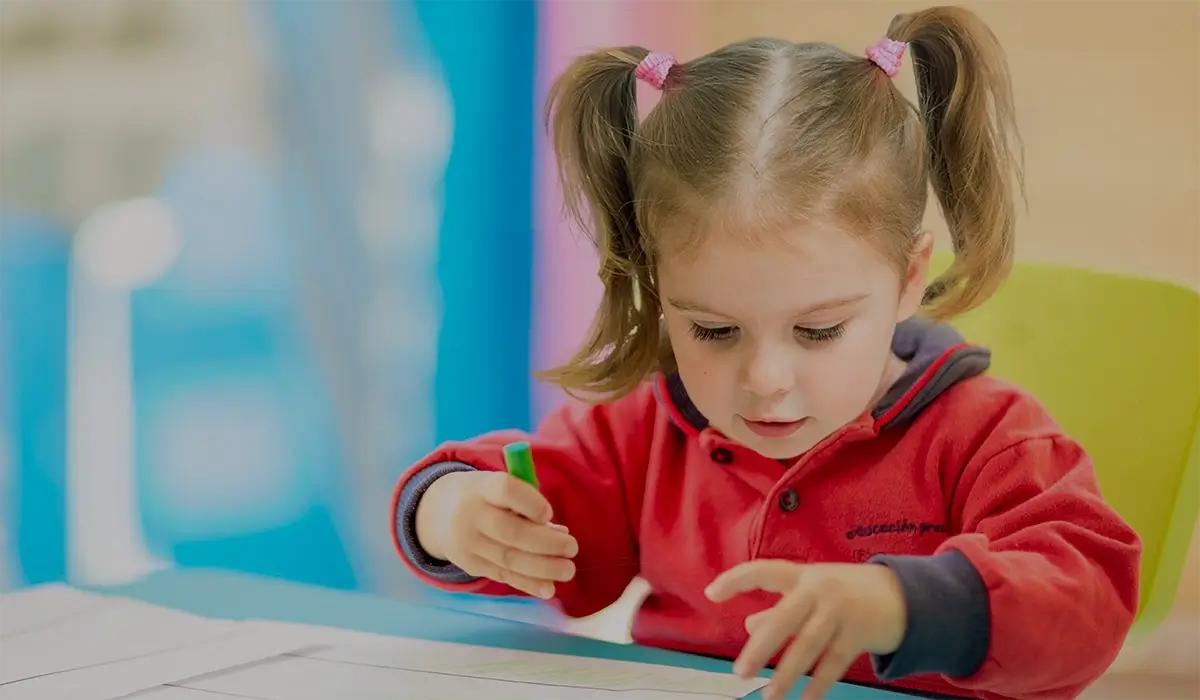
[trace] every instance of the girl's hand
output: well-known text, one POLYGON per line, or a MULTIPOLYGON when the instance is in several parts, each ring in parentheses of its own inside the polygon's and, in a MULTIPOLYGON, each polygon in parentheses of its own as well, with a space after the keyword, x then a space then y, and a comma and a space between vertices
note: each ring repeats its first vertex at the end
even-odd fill
POLYGON ((576 571, 572 559, 578 552, 578 543, 562 526, 551 522, 552 512, 550 504, 535 488, 503 472, 453 472, 440 477, 430 485, 419 502, 416 515, 417 540, 430 556, 451 562, 469 574, 504 583, 538 598, 549 599, 555 595, 555 582, 571 581, 576 571))
POLYGON ((905 600, 898 580, 888 567, 875 564, 801 564, 783 560, 755 560, 736 566, 717 577, 705 591, 707 598, 720 603, 740 593, 761 590, 784 594, 774 606, 748 617, 745 624, 750 637, 733 667, 738 676, 755 677, 791 639, 776 667, 770 684, 762 691, 765 699, 783 698, 800 676, 817 666, 802 698, 816 700, 822 697, 862 653, 890 654, 899 647, 907 626, 905 600))

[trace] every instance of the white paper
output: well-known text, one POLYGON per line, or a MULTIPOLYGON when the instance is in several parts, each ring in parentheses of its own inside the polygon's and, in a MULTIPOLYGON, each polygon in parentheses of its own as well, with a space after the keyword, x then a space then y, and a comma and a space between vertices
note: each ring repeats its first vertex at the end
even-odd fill
POLYGON ((350 645, 354 646, 384 643, 403 638, 394 636, 350 629, 284 621, 253 620, 246 622, 255 624, 295 639, 299 644, 297 648, 306 647, 350 645))
POLYGON ((117 598, 89 608, 83 612, 0 639, 0 655, 5 661, 0 667, 0 685, 20 680, 142 657, 169 649, 180 648, 235 631, 237 623, 204 618, 127 599, 117 598))
POLYGON ((306 638, 274 625, 211 619, 123 598, 89 594, 63 586, 49 586, 0 596, 0 613, 6 621, 0 644, 0 697, 24 700, 87 700, 117 697, 175 681, 271 657, 304 647, 306 638), (70 614, 52 614, 59 606, 70 614), (11 629, 7 619, 13 614, 11 629))
POLYGON ((0 697, 24 700, 88 700, 121 697, 217 671, 229 670, 247 664, 274 658, 297 649, 299 641, 280 634, 280 630, 269 625, 261 626, 256 623, 246 623, 243 627, 232 633, 208 639, 195 645, 165 651, 133 659, 75 670, 66 673, 40 677, 0 688, 0 697))
POLYGON ((9 637, 77 615, 106 604, 106 599, 79 591, 62 584, 48 584, 14 591, 0 596, 0 638, 9 637))
MULTIPOLYGON (((765 679, 743 680, 731 675, 656 665, 399 638, 380 638, 376 641, 317 648, 175 684, 185 689, 263 700, 326 700, 330 697, 447 700, 475 697, 560 700, 564 697, 575 699, 714 700, 743 697, 767 684, 765 679)), ((158 700, 175 697, 169 687, 159 695, 151 693, 137 697, 158 700)))
MULTIPOLYGON (((723 696, 707 694, 697 695, 648 690, 621 692, 578 686, 548 686, 478 677, 451 677, 423 672, 322 661, 305 657, 285 657, 274 661, 257 664, 241 670, 183 684, 184 688, 208 691, 219 697, 253 698, 259 700, 326 700, 333 698, 408 700, 461 700, 465 698, 520 698, 524 700, 562 700, 565 696, 575 700, 682 700, 723 700, 723 696)), ((161 696, 150 694, 156 700, 161 696)))
POLYGON ((228 696, 207 691, 198 690, 172 685, 167 685, 126 696, 123 700, 229 700, 228 696))
POLYGON ((717 700, 743 697, 767 684, 765 679, 742 680, 730 675, 648 664, 427 641, 302 624, 211 619, 123 598, 89 594, 64 586, 48 586, 0 596, 0 699, 41 700, 93 700, 122 697, 144 700, 216 700, 232 696, 254 700, 325 700, 329 698, 455 700, 466 697, 595 700, 717 700))

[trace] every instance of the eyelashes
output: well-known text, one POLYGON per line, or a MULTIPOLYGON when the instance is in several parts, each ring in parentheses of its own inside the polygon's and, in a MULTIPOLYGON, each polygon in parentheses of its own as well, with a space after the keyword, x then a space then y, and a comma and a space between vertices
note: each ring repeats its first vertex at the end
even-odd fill
POLYGON ((822 328, 815 328, 797 327, 795 330, 796 334, 812 342, 829 342, 841 337, 845 330, 845 322, 830 327, 822 328))
MULTIPOLYGON (((820 328, 813 328, 798 326, 793 331, 799 340, 815 343, 821 343, 833 341, 840 337, 845 331, 845 322, 830 327, 820 328)), ((726 341, 734 338, 738 330, 737 326, 711 327, 703 326, 693 323, 690 328, 692 336, 701 342, 715 342, 726 341)))
POLYGON ((693 323, 691 326, 691 334, 698 340, 708 342, 727 340, 733 337, 737 329, 733 326, 712 328, 698 325, 693 323))

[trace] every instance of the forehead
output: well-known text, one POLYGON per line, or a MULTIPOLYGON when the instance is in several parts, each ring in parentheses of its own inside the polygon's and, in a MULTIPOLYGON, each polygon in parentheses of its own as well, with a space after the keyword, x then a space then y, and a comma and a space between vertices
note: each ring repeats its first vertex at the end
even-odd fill
POLYGON ((704 236, 685 250, 665 251, 658 262, 659 285, 665 296, 682 296, 731 309, 749 306, 757 308, 774 306, 789 307, 820 302, 833 296, 870 294, 897 286, 898 278, 895 268, 865 237, 851 233, 834 224, 815 223, 791 227, 766 235, 747 236, 716 231, 704 236))

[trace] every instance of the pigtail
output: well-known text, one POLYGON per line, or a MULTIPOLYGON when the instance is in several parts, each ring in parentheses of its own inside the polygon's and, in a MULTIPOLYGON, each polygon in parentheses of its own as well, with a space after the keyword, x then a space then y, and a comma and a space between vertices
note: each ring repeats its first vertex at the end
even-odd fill
POLYGON ((649 277, 649 252, 637 221, 630 164, 638 120, 636 98, 635 69, 649 51, 639 46, 598 51, 578 58, 552 86, 547 100, 546 123, 552 137, 567 211, 593 239, 599 255, 604 294, 585 343, 565 365, 538 373, 538 378, 554 382, 575 398, 598 394, 611 399, 632 391, 658 364, 660 339, 659 308, 649 277))
POLYGON ((927 137, 929 176, 950 232, 954 254, 953 265, 926 288, 924 303, 929 316, 945 318, 973 309, 993 294, 1011 269, 1014 252, 1015 200, 1014 184, 1024 193, 1020 159, 1020 137, 1016 126, 1012 93, 1005 56, 994 34, 976 15, 958 7, 938 7, 894 18, 886 36, 907 45, 913 59, 921 115, 927 137))

